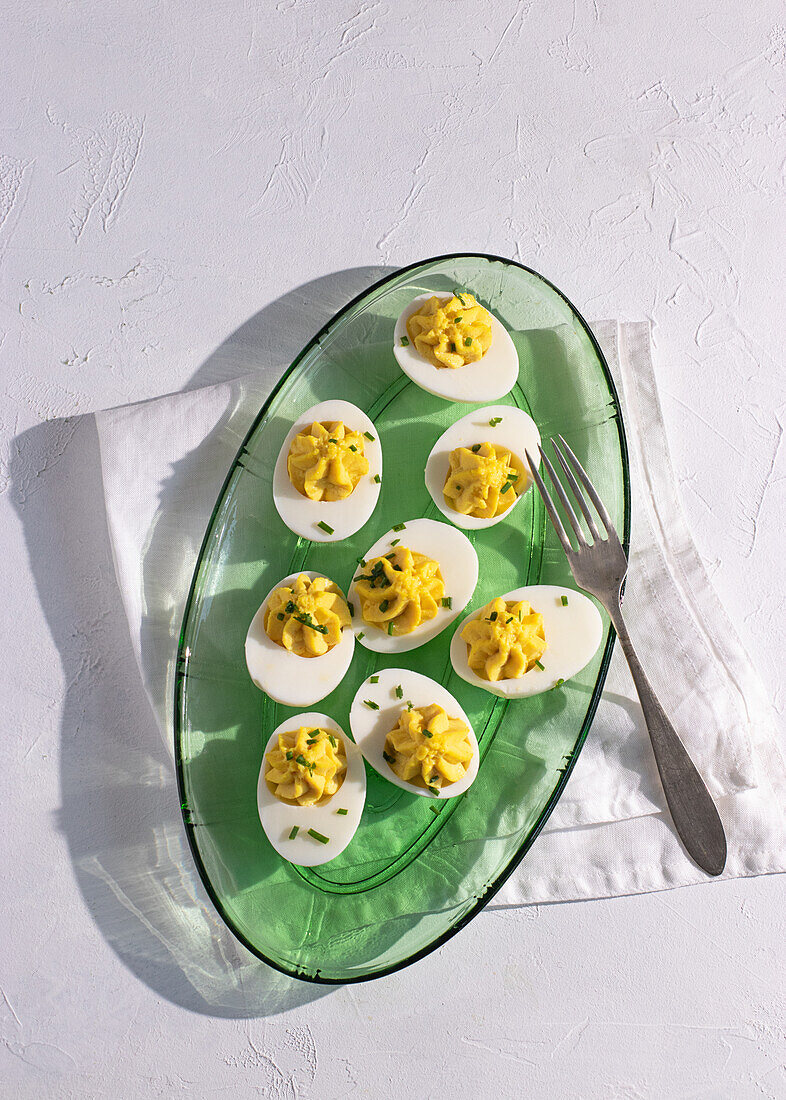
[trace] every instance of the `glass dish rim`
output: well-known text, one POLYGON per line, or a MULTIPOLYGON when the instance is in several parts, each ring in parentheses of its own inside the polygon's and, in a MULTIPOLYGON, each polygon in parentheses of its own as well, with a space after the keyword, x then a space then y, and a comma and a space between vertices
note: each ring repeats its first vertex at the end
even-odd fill
POLYGON ((481 252, 454 252, 424 258, 384 275, 351 299, 332 316, 305 345, 279 379, 261 406, 235 454, 212 509, 197 556, 181 621, 175 667, 174 700, 174 742, 177 785, 182 819, 192 857, 201 881, 215 909, 232 934, 259 960, 288 977, 316 985, 346 985, 369 981, 392 974, 418 961, 436 950, 464 928, 493 898, 516 869, 537 838, 554 809, 572 772, 595 716, 610 665, 616 634, 611 625, 596 681, 584 719, 563 773, 536 822, 504 869, 464 915, 426 946, 397 962, 357 976, 334 978, 302 973, 268 957, 237 927, 214 887, 197 846, 196 829, 187 816, 182 740, 184 732, 183 713, 189 657, 184 637, 196 596, 197 584, 215 520, 247 444, 285 383, 315 346, 361 301, 387 284, 416 269, 450 260, 479 259, 520 269, 543 283, 567 305, 589 338, 602 369, 615 409, 623 476, 623 526, 621 541, 627 557, 630 548, 631 505, 629 452, 619 394, 602 349, 587 321, 566 295, 541 273, 511 258, 481 252))

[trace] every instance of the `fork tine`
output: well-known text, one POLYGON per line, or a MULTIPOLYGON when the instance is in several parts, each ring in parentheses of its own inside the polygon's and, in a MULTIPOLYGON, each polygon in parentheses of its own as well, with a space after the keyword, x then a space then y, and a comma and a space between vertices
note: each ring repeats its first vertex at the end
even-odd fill
POLYGON ((556 533, 566 553, 572 553, 572 547, 548 490, 538 470, 537 463, 526 449, 525 454, 530 470, 531 475, 536 484, 556 533))
POLYGON ((587 545, 580 524, 553 466, 541 446, 539 448, 542 460, 548 472, 558 497, 578 540, 579 547, 587 545))
POLYGON ((572 450, 560 434, 558 438, 567 455, 574 469, 576 474, 586 490, 605 528, 608 535, 616 535, 616 530, 610 516, 587 474, 572 450))
POLYGON ((585 498, 572 472, 556 441, 552 438, 551 443, 571 489, 584 517, 591 535, 596 542, 601 537, 585 498))

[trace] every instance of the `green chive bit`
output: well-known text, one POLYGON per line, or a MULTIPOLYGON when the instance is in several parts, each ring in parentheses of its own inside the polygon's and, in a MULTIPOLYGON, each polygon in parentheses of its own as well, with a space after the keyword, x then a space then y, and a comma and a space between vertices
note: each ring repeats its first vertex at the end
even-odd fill
POLYGON ((371 709, 376 711, 380 709, 378 704, 371 700, 364 700, 365 705, 371 709))
POLYGON ((519 477, 518 472, 513 471, 507 475, 507 481, 514 483, 518 481, 519 477))
POLYGON ((285 611, 290 614, 297 610, 296 604, 292 601, 288 601, 285 608, 285 611))
POLYGON ((478 443, 473 445, 471 449, 473 453, 477 453, 480 449, 482 444, 478 443))
POLYGON ((377 684, 379 681, 379 675, 375 675, 370 677, 370 681, 369 682, 373 684, 377 684))
POLYGON ((364 431, 364 434, 363 432, 364 437, 370 441, 375 441, 375 437, 370 433, 368 431, 364 431))
POLYGON ((554 690, 562 686, 565 682, 564 678, 559 678, 554 684, 552 690, 554 690))
POLYGON ((401 539, 396 539, 391 541, 391 546, 395 546, 400 543, 401 539))
POLYGON ((494 611, 490 614, 489 619, 489 621, 493 622, 496 621, 496 620, 498 616, 498 612, 494 611))
POLYGON ((319 739, 319 737, 315 737, 317 738, 313 738, 307 739, 307 745, 312 745, 318 743, 319 739))
POLYGON ((568 596, 563 594, 561 597, 561 602, 563 606, 567 606, 568 604, 568 596))
POLYGON ((293 759, 294 755, 294 750, 290 750, 286 752, 286 759, 289 760, 293 759))
POLYGON ((464 340, 464 346, 467 347, 471 346, 473 341, 471 337, 466 337, 464 340))
POLYGON ((405 347, 409 345, 409 340, 407 336, 403 336, 401 339, 401 346, 405 346, 405 347))
POLYGON ((357 640, 359 641, 365 637, 365 633, 361 631, 362 632, 359 632, 357 636, 357 640))
POLYGON ((535 660, 535 664, 538 668, 539 669, 544 671, 545 667, 539 660, 535 660))
POLYGON ((387 632, 389 636, 393 636, 394 630, 393 622, 392 620, 388 622, 387 628, 387 632))
POLYGON ((386 599, 381 601, 380 606, 380 612, 384 613, 388 609, 389 605, 389 601, 386 599))
POLYGON ((392 765, 396 762, 395 757, 390 755, 383 749, 383 757, 385 761, 392 765))
POLYGON ((452 597, 441 597, 441 603, 442 607, 448 609, 452 609, 452 597))
POLYGON ((454 318, 454 323, 457 324, 463 321, 463 315, 459 315, 454 318))
POLYGON ((513 487, 511 482, 507 481, 501 490, 501 493, 505 493, 513 487))
POLYGON ((466 302, 462 294, 455 290, 454 291, 454 296, 458 298, 462 305, 462 306, 466 306, 466 302))
POLYGON ((329 843, 329 838, 326 836, 313 829, 308 829, 308 835, 319 842, 323 844, 329 843))
POLYGON ((329 525, 324 521, 321 521, 316 525, 324 531, 329 534, 334 534, 334 528, 329 525))
POLYGON ((502 421, 502 417, 494 417, 489 420, 489 426, 495 427, 502 421))
POLYGON ((338 442, 337 440, 333 438, 329 438, 328 442, 333 444, 337 444, 338 442))
POLYGON ((302 766, 308 766, 308 762, 303 754, 299 754, 296 758, 296 762, 302 766))
POLYGON ((405 530, 406 526, 404 523, 403 523, 392 526, 392 530, 397 532, 405 530))
POLYGON ((346 808, 340 808, 336 811, 337 815, 346 816, 348 813, 348 809, 346 808))
POLYGON ((356 453, 357 452, 357 448, 355 445, 351 444, 350 443, 349 448, 351 451, 356 453))
POLYGON ((422 732, 424 737, 431 739, 433 735, 432 732, 425 729, 422 732))
POLYGON ((297 835, 299 831, 299 826, 295 825, 292 829, 289 834, 289 840, 294 839, 297 835))
POLYGON ((434 786, 429 785, 428 788, 434 795, 438 796, 440 792, 440 789, 434 786))
POLYGON ((281 612, 277 613, 277 619, 282 622, 285 618, 285 614, 281 612))
POLYGON ((375 474, 373 479, 375 483, 380 484, 381 482, 381 478, 379 474, 375 474))
POLYGON ((349 611, 350 617, 354 617, 355 612, 354 609, 354 605, 352 602, 348 602, 347 606, 349 611))
POLYGON ((429 806, 429 810, 435 814, 439 814, 443 808, 441 806, 437 806, 430 802, 429 806))
POLYGON ((407 701, 407 710, 410 711, 413 709, 413 705, 411 701, 407 701))
POLYGON ((395 692, 397 698, 402 700, 403 696, 403 689, 401 685, 397 685, 395 692))
POLYGON ((333 734, 329 733, 328 735, 328 739, 332 747, 335 749, 337 748, 337 743, 336 739, 333 734))
POLYGON ((455 342, 450 341, 450 350, 453 354, 454 353, 456 352, 456 346, 455 342))

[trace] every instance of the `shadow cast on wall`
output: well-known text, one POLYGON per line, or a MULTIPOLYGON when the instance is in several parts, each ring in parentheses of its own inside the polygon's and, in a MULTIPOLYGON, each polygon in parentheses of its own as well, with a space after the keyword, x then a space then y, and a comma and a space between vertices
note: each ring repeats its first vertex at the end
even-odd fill
MULTIPOLYGON (((140 681, 115 576, 104 511, 98 439, 93 417, 48 421, 17 436, 10 480, 40 600, 61 659, 65 688, 60 733, 61 805, 58 824, 66 839, 79 889, 100 932, 125 964, 157 994, 196 1013, 237 1018, 273 1015, 326 995, 330 988, 299 983, 263 965, 234 938, 211 906, 192 861, 182 825, 170 745, 165 742, 140 681), (46 475, 31 481, 30 468, 46 470, 46 475)), ((345 303, 390 270, 359 267, 308 282, 271 303, 241 326, 200 366, 184 389, 188 390, 250 374, 261 365, 285 368, 310 338, 345 303)), ((213 442, 209 436, 167 483, 159 509, 175 508, 189 470, 210 461, 213 442)), ((145 569, 173 570, 172 556, 183 548, 152 531, 145 555, 145 569)), ((216 471, 217 490, 227 467, 216 471)))

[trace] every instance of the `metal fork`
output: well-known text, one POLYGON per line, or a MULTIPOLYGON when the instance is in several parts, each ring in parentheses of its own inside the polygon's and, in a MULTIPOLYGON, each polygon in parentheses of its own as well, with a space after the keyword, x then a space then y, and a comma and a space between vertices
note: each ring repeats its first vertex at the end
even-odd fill
POLYGON ((703 781, 656 696, 637 656, 621 612, 621 590, 629 565, 617 533, 605 507, 588 476, 562 435, 551 442, 568 485, 585 520, 592 542, 586 541, 580 522, 552 464, 541 446, 540 455, 578 543, 578 549, 574 550, 548 490, 531 455, 526 453, 531 472, 552 523, 567 556, 574 578, 580 587, 596 597, 607 611, 621 644, 638 693, 666 800, 677 832, 687 852, 700 868, 712 876, 720 875, 725 867, 727 849, 724 831, 718 812, 703 781), (587 501, 588 496, 606 532, 605 539, 600 535, 587 501))

